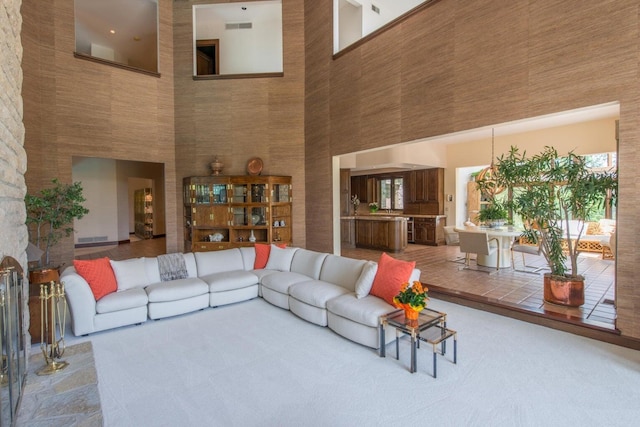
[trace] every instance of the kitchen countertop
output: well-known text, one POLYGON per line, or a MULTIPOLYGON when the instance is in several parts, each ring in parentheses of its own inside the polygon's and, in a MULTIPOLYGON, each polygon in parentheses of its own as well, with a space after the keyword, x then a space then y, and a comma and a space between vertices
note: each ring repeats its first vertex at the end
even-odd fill
POLYGON ((382 220, 393 220, 401 218, 403 219, 416 218, 446 218, 446 215, 423 215, 417 214, 413 215, 409 214, 393 214, 395 213, 389 214, 380 213, 372 214, 369 213, 361 215, 341 216, 340 219, 349 219, 382 220))
POLYGON ((358 220, 379 221, 405 221, 408 219, 406 216, 396 215, 358 215, 356 216, 341 216, 341 220, 358 220))

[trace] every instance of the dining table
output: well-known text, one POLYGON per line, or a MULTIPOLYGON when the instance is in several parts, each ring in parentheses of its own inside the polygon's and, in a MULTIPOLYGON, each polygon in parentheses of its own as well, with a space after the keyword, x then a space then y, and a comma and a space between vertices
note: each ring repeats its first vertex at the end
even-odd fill
MULTIPOLYGON (((496 238, 500 247, 500 268, 511 268, 511 263, 510 248, 514 239, 522 234, 523 230, 517 227, 511 226, 492 227, 484 226, 458 226, 453 229, 457 232, 467 232, 486 233, 489 239, 496 238)), ((476 262, 479 265, 495 268, 497 262, 496 257, 499 256, 495 253, 488 255, 477 254, 476 262)))

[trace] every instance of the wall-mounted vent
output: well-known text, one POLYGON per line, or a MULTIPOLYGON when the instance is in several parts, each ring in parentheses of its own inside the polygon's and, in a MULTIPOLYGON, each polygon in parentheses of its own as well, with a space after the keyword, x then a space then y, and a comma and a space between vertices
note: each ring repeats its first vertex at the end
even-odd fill
POLYGON ((225 28, 226 30, 245 29, 252 29, 252 23, 250 22, 245 22, 243 23, 227 23, 225 24, 225 28))
POLYGON ((78 243, 85 243, 102 242, 106 242, 108 238, 108 236, 94 236, 92 237, 82 237, 78 238, 78 243))
POLYGON ((380 8, 372 4, 371 7, 372 11, 378 14, 380 14, 380 8))

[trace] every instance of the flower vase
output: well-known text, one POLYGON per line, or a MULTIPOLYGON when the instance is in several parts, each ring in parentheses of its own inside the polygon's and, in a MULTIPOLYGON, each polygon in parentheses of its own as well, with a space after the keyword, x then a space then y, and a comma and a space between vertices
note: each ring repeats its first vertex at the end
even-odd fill
POLYGON ((411 309, 406 309, 404 310, 405 314, 405 318, 408 320, 418 320, 419 315, 419 311, 418 311, 411 309))
POLYGON ((256 242, 256 237, 255 237, 253 229, 252 229, 249 237, 249 241, 252 242, 256 242))

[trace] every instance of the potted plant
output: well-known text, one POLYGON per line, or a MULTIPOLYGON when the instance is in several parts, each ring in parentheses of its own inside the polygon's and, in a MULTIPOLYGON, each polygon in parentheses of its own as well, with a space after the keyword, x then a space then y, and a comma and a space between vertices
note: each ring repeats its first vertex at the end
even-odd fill
POLYGON ((38 261, 38 268, 51 267, 50 250, 63 236, 68 237, 73 231, 73 220, 81 218, 90 211, 81 205, 85 200, 82 193, 83 189, 80 181, 72 184, 63 184, 57 179, 52 179, 52 187, 43 189, 37 194, 26 194, 25 199, 26 211, 27 215, 26 222, 29 233, 29 241, 44 253, 38 261))
POLYGON ((504 204, 496 200, 494 200, 478 212, 478 219, 486 225, 490 227, 500 226, 504 225, 507 221, 508 217, 508 211, 504 204))
POLYGON ((545 274, 545 286, 544 295, 545 301, 578 307, 584 303, 584 277, 579 274, 578 267, 579 244, 586 224, 604 204, 607 199, 614 205, 617 200, 617 171, 598 171, 590 168, 585 158, 571 152, 562 156, 552 147, 546 147, 541 153, 531 156, 519 151, 517 147, 511 147, 510 152, 497 159, 496 172, 491 182, 480 182, 478 186, 503 187, 509 192, 508 208, 521 217, 524 229, 523 235, 529 242, 538 245, 549 266, 550 273, 545 274), (572 234, 569 220, 577 221, 578 230, 572 234))

